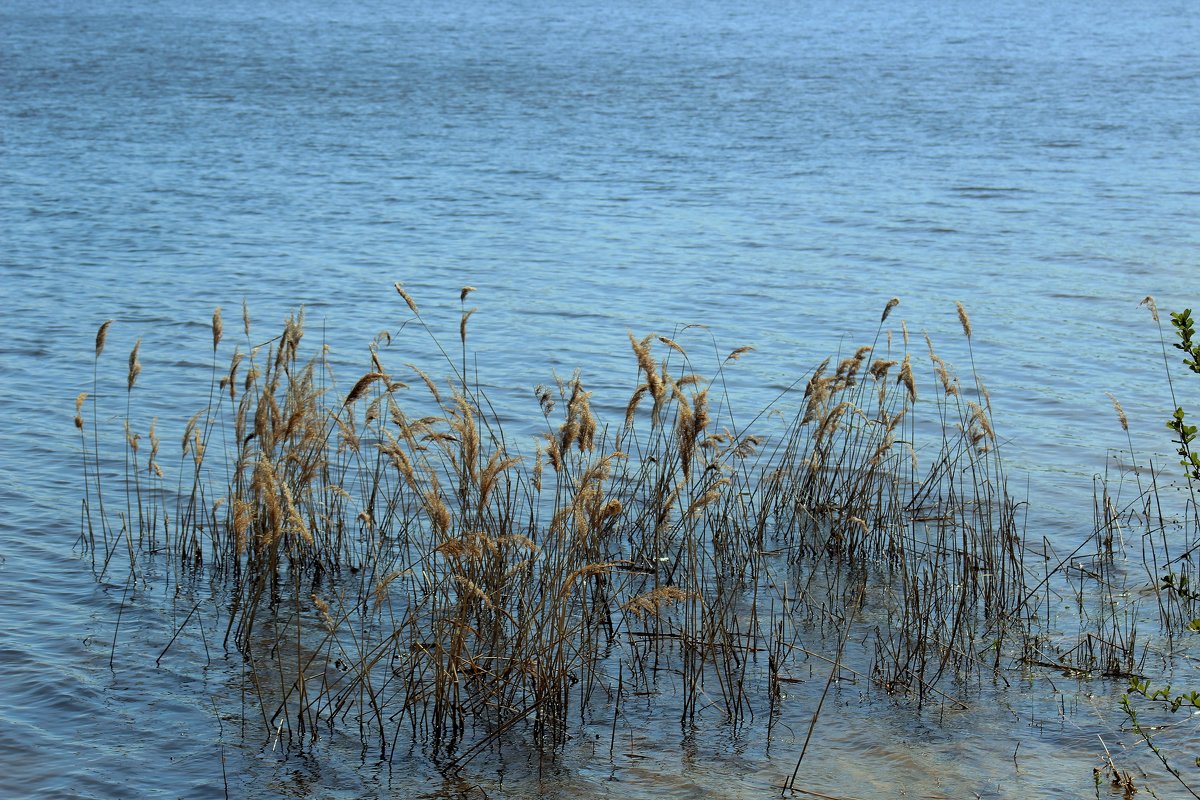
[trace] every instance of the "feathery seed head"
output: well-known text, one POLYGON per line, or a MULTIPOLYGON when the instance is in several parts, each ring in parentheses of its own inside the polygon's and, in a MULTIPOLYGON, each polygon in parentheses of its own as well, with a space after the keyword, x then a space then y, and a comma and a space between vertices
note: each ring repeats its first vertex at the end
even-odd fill
POLYGON ((961 302, 956 302, 957 313, 965 336, 969 339, 972 337, 972 330, 970 320, 965 308, 961 302))
POLYGON ((1112 404, 1117 415, 1121 428, 1128 433, 1129 428, 1129 424, 1127 416, 1121 404, 1115 395, 1110 392, 1105 392, 1112 404))
POLYGON ((363 396, 374 382, 382 378, 386 377, 383 373, 377 372, 370 372, 362 376, 354 385, 348 394, 343 406, 348 406, 352 404, 363 396))
POLYGON ((900 298, 894 297, 888 301, 882 314, 880 322, 881 324, 886 321, 891 312, 900 302, 900 298))
POLYGON ((473 308, 462 314, 460 322, 460 339, 463 344, 465 344, 466 338, 467 324, 470 317, 479 309, 473 308))
POLYGON ((414 300, 408 293, 400 282, 395 282, 394 287, 398 293, 404 300, 414 315, 419 316, 419 310, 414 300))
POLYGON ((127 383, 127 390, 131 391, 137 378, 142 370, 142 366, 138 357, 141 339, 139 338, 135 343, 129 357, 127 383))
POLYGON ((95 342, 95 355, 98 359, 104 348, 109 327, 113 324, 114 320, 109 319, 100 326, 97 332, 95 342))
POLYGON ((906 353, 903 359, 900 372, 897 383, 902 383, 906 388, 910 402, 915 402, 917 398, 917 392, 909 355, 906 353))
POLYGON ((1152 295, 1147 295, 1138 305, 1145 305, 1149 310, 1152 316, 1153 321, 1157 323, 1159 322, 1159 316, 1157 306, 1155 299, 1152 295))
POLYGON ((212 321, 212 325, 213 347, 215 353, 223 335, 223 323, 221 313, 221 307, 217 306, 213 312, 212 321))
POLYGON ((82 407, 88 395, 88 392, 80 392, 75 399, 75 412, 74 424, 79 430, 83 430, 84 424, 81 414, 82 407))
POLYGON ((755 346, 741 346, 732 351, 726 358, 725 361, 737 361, 742 355, 755 350, 755 346))

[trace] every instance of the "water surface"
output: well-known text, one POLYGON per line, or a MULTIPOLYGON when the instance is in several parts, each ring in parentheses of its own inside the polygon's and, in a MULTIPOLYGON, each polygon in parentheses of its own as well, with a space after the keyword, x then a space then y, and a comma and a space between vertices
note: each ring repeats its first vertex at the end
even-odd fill
MULTIPOLYGON (((91 384, 93 333, 110 316, 109 388, 120 387, 123 355, 142 337, 142 406, 175 430, 205 401, 211 309, 248 303, 259 331, 273 330, 289 310, 306 305, 310 342, 325 338, 349 381, 365 368, 365 342, 406 315, 390 284, 402 279, 448 342, 457 337, 458 287, 477 286, 472 334, 481 374, 506 418, 530 420, 532 386, 580 366, 599 403, 619 407, 635 377, 625 331, 671 333, 686 323, 706 323, 722 352, 750 343, 758 350, 730 373, 730 391, 748 409, 762 406, 829 353, 868 343, 888 297, 904 299, 891 321, 930 332, 944 355, 967 370, 970 360, 953 305, 964 301, 974 323, 974 359, 990 388, 1015 492, 1029 500, 1029 532, 1070 551, 1091 526, 1091 476, 1124 441, 1103 392, 1120 396, 1147 451, 1165 449, 1158 335, 1139 299, 1153 293, 1165 310, 1192 302, 1200 240, 1200 66, 1198 18, 1188 3, 769 3, 742 10, 723 3, 455 3, 453 8, 337 3, 42 2, 12 0, 0 10, 0 292, 7 324, 0 350, 0 601, 7 624, 0 636, 0 794, 87 797, 225 795, 359 796, 441 786, 437 772, 370 763, 352 742, 334 743, 320 760, 303 760, 236 738, 234 711, 219 704, 238 682, 238 663, 182 636, 158 669, 153 662, 192 605, 150 583, 131 588, 112 669, 109 649, 124 582, 95 579, 77 550, 81 487, 70 402, 91 384)), ((819 746, 805 758, 809 785, 832 794, 1015 797, 1090 793, 1098 730, 1116 730, 1115 684, 1064 685, 1019 687, 998 709, 935 719, 840 686, 819 746)), ((770 752, 719 727, 682 742, 669 722, 650 720, 618 758, 573 748, 556 763, 488 763, 467 779, 495 796, 759 796, 792 767, 798 740, 781 737, 770 752)), ((410 336, 413 359, 431 357, 428 341, 410 336)))

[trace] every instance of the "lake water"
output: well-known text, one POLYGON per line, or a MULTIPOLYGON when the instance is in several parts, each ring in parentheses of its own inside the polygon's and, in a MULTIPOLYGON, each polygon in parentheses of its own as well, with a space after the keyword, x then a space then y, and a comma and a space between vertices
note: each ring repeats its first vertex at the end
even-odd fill
MULTIPOLYGON (((763 406, 828 354, 870 342, 887 299, 903 298, 890 321, 929 332, 945 357, 969 369, 954 302, 971 312, 975 363, 990 389, 1015 494, 1029 501, 1029 532, 1069 551, 1091 529, 1091 477, 1125 441, 1104 392, 1120 397, 1144 454, 1168 450, 1159 336, 1140 300, 1152 293, 1166 312, 1197 301, 1200 254, 1200 15, 1192 4, 983 2, 609 3, 223 3, 9 0, 0 9, 0 374, 0 794, 8 796, 189 797, 232 796, 376 796, 487 791, 489 796, 763 797, 791 770, 803 731, 769 751, 717 729, 684 741, 666 724, 621 760, 575 746, 553 763, 496 763, 454 786, 418 757, 377 766, 346 741, 305 759, 236 739, 236 707, 221 706, 238 668, 218 652, 206 669, 199 641, 179 641, 158 669, 153 662, 180 621, 179 605, 150 582, 133 590, 112 670, 108 658, 124 584, 96 580, 77 550, 81 488, 72 399, 91 387, 93 335, 110 316, 111 376, 137 338, 142 338, 141 402, 174 431, 205 401, 211 309, 249 307, 261 332, 304 304, 312 340, 324 338, 349 381, 363 371, 369 337, 405 318, 391 283, 401 279, 448 342, 457 338, 458 288, 477 286, 472 332, 480 373, 505 417, 528 420, 534 385, 579 366, 602 407, 616 409, 636 377, 625 331, 671 333, 687 323, 706 323, 723 352, 747 343, 758 348, 730 374, 732 394, 745 409, 763 406)), ((1087 795, 1102 747, 1095 732, 1119 728, 1118 682, 1060 685, 1032 682, 997 709, 941 718, 841 691, 804 766, 812 789, 856 796, 1014 797, 1087 795)), ((428 359, 429 343, 413 335, 413 359, 428 359)))

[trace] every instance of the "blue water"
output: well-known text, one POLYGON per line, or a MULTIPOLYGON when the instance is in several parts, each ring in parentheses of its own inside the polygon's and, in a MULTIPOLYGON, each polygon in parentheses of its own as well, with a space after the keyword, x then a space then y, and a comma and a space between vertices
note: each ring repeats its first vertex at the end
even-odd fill
MULTIPOLYGON (((620 406, 634 377, 625 331, 670 333, 685 323, 705 322, 723 352, 747 343, 758 349, 729 374, 732 393, 747 409, 761 406, 828 354, 869 342, 887 298, 903 298, 890 322, 929 332, 947 359, 970 369, 953 302, 971 311, 975 363, 989 386, 1015 491, 1029 502, 1030 533, 1070 549, 1091 523, 1091 477, 1125 441, 1103 393, 1122 399, 1145 453, 1166 450, 1159 336, 1140 300, 1153 293, 1165 311, 1196 301, 1200 232, 1200 17, 1188 3, 764 3, 741 9, 727 3, 362 3, 37 2, 8 0, 0 19, 0 404, 0 796, 135 797, 239 796, 408 793, 413 777, 364 763, 353 746, 304 765, 225 734, 237 723, 216 702, 238 669, 220 656, 199 675, 152 663, 190 605, 139 586, 122 624, 129 637, 109 669, 112 628, 124 585, 97 581, 76 550, 81 491, 71 401, 91 384, 93 334, 111 316, 109 370, 117 387, 127 350, 142 337, 142 403, 175 432, 203 401, 212 307, 224 306, 231 328, 244 298, 265 340, 292 308, 307 306, 309 339, 328 341, 347 381, 362 373, 366 341, 405 317, 390 284, 401 279, 448 342, 457 340, 458 288, 474 284, 472 334, 481 374, 506 418, 529 419, 531 386, 579 366, 601 405, 620 406)), ((1086 723, 1062 719, 1053 704, 1015 699, 1008 721, 981 713, 940 725, 845 699, 847 724, 827 733, 828 750, 809 757, 816 785, 831 793, 887 796, 887 784, 949 796, 1019 797, 1088 792, 1099 748, 1091 728, 1117 725, 1105 685, 1072 697, 1086 723), (1012 775, 1014 746, 1033 765, 1012 775)), ((621 770, 574 753, 553 769, 513 768, 505 788, 480 775, 492 796, 758 796, 790 769, 795 747, 773 757, 728 741, 697 759, 674 743, 621 770)), ((411 336, 413 359, 430 357, 428 341, 411 336)))

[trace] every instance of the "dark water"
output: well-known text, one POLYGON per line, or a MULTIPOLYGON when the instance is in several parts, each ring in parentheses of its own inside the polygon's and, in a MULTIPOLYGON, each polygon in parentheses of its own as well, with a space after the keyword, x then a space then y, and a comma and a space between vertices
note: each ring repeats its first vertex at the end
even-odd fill
MULTIPOLYGON (((12 2, 0 7, 0 365, 0 795, 148 797, 224 796, 352 796, 439 788, 440 776, 365 761, 355 742, 332 743, 324 760, 306 762, 237 738, 227 700, 239 681, 237 665, 182 637, 158 669, 155 658, 194 603, 149 583, 131 589, 113 669, 109 650, 124 583, 97 582, 75 550, 81 494, 71 400, 91 385, 92 336, 111 317, 112 376, 137 337, 142 337, 144 407, 177 429, 203 401, 211 309, 248 303, 257 322, 273 328, 292 307, 307 305, 311 340, 323 336, 350 376, 360 373, 369 336, 403 318, 391 282, 402 279, 449 341, 457 337, 457 288, 478 286, 473 333, 482 371, 504 416, 527 416, 531 386, 575 367, 615 407, 634 377, 625 331, 668 333, 690 322, 706 323, 724 351, 746 343, 759 348, 729 379, 747 409, 764 404, 828 353, 868 341, 889 296, 915 333, 928 329, 946 357, 968 369, 953 301, 970 309, 975 361, 990 388, 1014 483, 1030 501, 1030 531, 1070 549, 1091 522, 1091 476, 1124 441, 1103 392, 1120 396, 1147 451, 1165 449, 1158 335, 1139 299, 1150 293, 1172 310, 1195 300, 1200 223, 1200 14, 1188 3, 771 3, 740 9, 725 3, 467 3, 427 5, 310 3, 12 2)), ((1099 730, 1117 729, 1111 683, 1012 692, 1001 707, 934 720, 842 690, 806 769, 810 786, 857 796, 1027 797, 1089 793, 1099 730)), ((494 796, 761 796, 791 768, 802 731, 770 752, 718 730, 682 743, 666 721, 617 765, 576 748, 552 766, 517 761, 473 776, 494 796)), ((413 358, 425 358, 429 343, 413 337, 413 358)))

